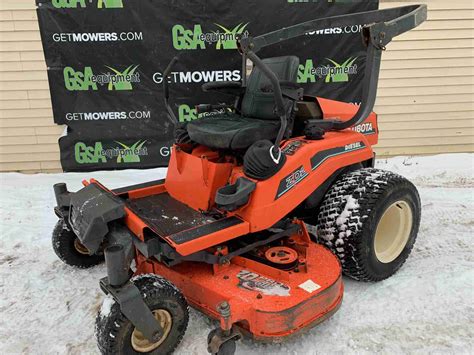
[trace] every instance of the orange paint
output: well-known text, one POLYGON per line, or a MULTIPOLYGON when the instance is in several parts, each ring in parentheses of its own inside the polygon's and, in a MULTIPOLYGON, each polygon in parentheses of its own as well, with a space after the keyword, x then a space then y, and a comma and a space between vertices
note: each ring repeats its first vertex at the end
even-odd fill
MULTIPOLYGON (((273 226, 296 208, 333 174, 343 167, 362 163, 367 164, 375 156, 372 147, 378 140, 377 117, 373 112, 365 122, 352 129, 336 132, 327 132, 322 140, 307 140, 303 137, 296 137, 283 141, 281 146, 283 150, 294 141, 301 143, 294 153, 288 156, 283 168, 273 176, 263 181, 252 180, 257 184, 247 204, 232 212, 218 211, 214 198, 217 190, 245 175, 236 158, 202 146, 176 145, 171 156, 165 183, 134 189, 123 194, 124 198, 132 200, 158 194, 168 193, 171 197, 197 211, 221 212, 222 218, 236 216, 241 222, 178 244, 173 241, 173 236, 157 235, 183 256, 206 250, 214 254, 228 254, 227 242, 246 234, 265 230, 273 226)), ((295 220, 301 227, 301 232, 286 240, 284 247, 290 247, 297 252, 298 269, 282 270, 244 256, 237 256, 222 265, 211 265, 201 262, 183 262, 173 267, 166 266, 153 257, 147 259, 137 251, 136 261, 137 269, 136 274, 155 273, 167 278, 181 290, 190 304, 210 316, 219 320, 223 329, 235 325, 258 339, 278 340, 299 330, 316 324, 328 317, 337 310, 342 300, 343 286, 339 261, 333 254, 322 246, 311 241, 303 222, 295 220), (226 300, 231 306, 231 319, 226 321, 217 313, 217 305, 226 300)), ((349 120, 359 107, 315 97, 324 113, 324 119, 349 120)), ((143 242, 147 233, 157 233, 137 214, 126 206, 125 225, 143 242)), ((93 179, 89 183, 101 184, 93 179)), ((193 226, 189 231, 202 226, 193 226)))
MULTIPOLYGON (((217 306, 225 300, 230 304, 231 314, 230 324, 234 324, 258 339, 275 341, 312 325, 331 315, 339 306, 342 300, 343 287, 339 263, 335 256, 323 246, 313 243, 308 243, 304 251, 307 268, 299 272, 279 270, 242 257, 235 257, 228 267, 221 267, 218 273, 214 273, 211 265, 194 262, 186 262, 170 268, 152 259, 147 261, 142 255, 137 258, 138 273, 156 273, 168 279, 182 291, 191 305, 207 315, 220 321, 222 327, 226 324, 217 311, 217 306), (261 288, 252 289, 252 278, 261 284, 261 288), (313 290, 299 286, 309 282, 315 285, 313 290), (248 279, 247 283, 242 279, 248 279)), ((302 236, 295 236, 295 238, 301 240, 302 236)))

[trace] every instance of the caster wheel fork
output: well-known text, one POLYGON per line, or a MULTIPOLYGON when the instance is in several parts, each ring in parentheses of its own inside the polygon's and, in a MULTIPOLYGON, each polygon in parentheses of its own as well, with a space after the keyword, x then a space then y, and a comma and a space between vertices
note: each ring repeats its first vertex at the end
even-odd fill
POLYGON ((229 331, 227 335, 222 329, 218 328, 211 331, 208 336, 208 350, 210 354, 217 355, 234 355, 236 350, 236 342, 242 337, 240 333, 233 328, 229 331))

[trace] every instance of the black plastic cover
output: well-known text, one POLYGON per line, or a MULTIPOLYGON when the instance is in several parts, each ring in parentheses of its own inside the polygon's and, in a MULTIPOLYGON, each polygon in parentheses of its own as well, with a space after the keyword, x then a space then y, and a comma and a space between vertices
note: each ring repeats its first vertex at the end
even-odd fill
POLYGON ((215 200, 218 208, 228 211, 233 211, 244 205, 248 203, 251 193, 256 189, 256 183, 240 176, 234 184, 230 184, 220 188, 216 193, 215 200))
POLYGON ((98 184, 91 184, 75 193, 71 194, 71 202, 69 218, 70 224, 73 230, 83 245, 92 253, 97 252, 106 235, 109 231, 108 223, 115 220, 122 219, 125 215, 124 202, 110 192, 103 189, 98 184))
POLYGON ((282 153, 277 163, 272 158, 270 151, 273 147, 272 142, 265 140, 261 140, 256 142, 249 148, 244 156, 244 172, 246 176, 259 180, 264 180, 269 178, 277 173, 282 168, 286 161, 286 155, 282 153))

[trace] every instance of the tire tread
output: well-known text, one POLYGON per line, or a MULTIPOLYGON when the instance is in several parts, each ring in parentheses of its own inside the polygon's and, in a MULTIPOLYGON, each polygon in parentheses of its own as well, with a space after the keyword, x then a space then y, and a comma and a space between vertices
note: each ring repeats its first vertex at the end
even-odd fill
MULTIPOLYGON (((176 300, 179 305, 184 311, 183 327, 179 330, 178 335, 175 339, 171 349, 169 349, 165 352, 160 352, 160 354, 172 354, 180 343, 185 333, 189 319, 189 307, 184 297, 177 287, 167 280, 160 276, 153 274, 144 274, 132 278, 131 281, 136 285, 145 301, 148 304, 154 300, 169 298, 176 300)), ((115 301, 108 315, 103 317, 100 310, 96 318, 95 331, 98 347, 102 354, 125 354, 120 347, 121 342, 118 340, 121 335, 120 330, 130 322, 122 313, 120 309, 120 305, 115 301)))
MULTIPOLYGON (((322 204, 318 215, 317 234, 318 241, 327 247, 339 258, 345 275, 360 281, 380 281, 390 276, 381 277, 371 272, 364 257, 364 250, 367 246, 363 245, 363 241, 360 237, 365 224, 367 223, 376 204, 387 190, 398 188, 405 185, 415 190, 417 196, 416 189, 413 184, 403 177, 393 172, 372 168, 363 168, 344 175, 329 189, 322 204), (353 201, 352 206, 347 207, 349 201, 353 201)), ((405 258, 393 273, 397 271, 407 259, 405 258)), ((414 244, 410 244, 408 255, 414 244)))
POLYGON ((104 260, 104 255, 82 255, 75 250, 74 241, 77 237, 76 236, 68 224, 62 219, 60 219, 55 226, 52 233, 52 243, 53 249, 58 258, 66 264, 81 269, 87 269, 102 263, 104 260))

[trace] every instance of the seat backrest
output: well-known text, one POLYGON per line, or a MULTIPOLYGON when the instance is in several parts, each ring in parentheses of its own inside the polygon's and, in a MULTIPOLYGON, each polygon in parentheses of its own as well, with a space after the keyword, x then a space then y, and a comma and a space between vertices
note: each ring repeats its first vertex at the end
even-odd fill
MULTIPOLYGON (((275 115, 275 101, 273 92, 265 92, 260 89, 263 87, 267 87, 271 84, 269 80, 258 67, 254 67, 248 79, 246 89, 241 106, 242 116, 263 119, 268 119, 275 120, 280 118, 275 115)), ((280 81, 284 81, 296 83, 299 64, 299 58, 295 56, 283 56, 279 57, 266 58, 262 60, 276 75, 280 81)))

